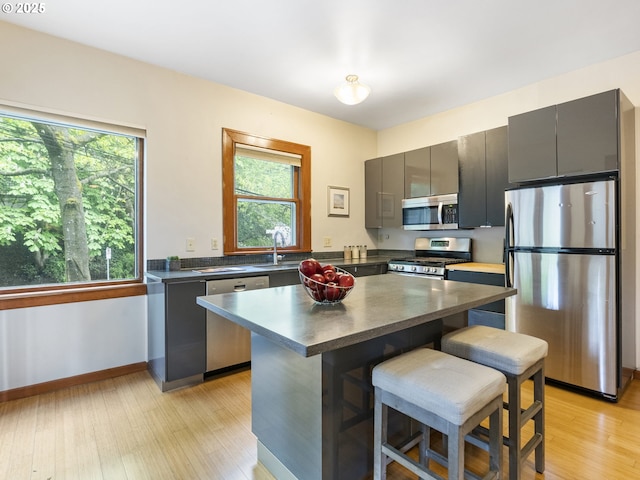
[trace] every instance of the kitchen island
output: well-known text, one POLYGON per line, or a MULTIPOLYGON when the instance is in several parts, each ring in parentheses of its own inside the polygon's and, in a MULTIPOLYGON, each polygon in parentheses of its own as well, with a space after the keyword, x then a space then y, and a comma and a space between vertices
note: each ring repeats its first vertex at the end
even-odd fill
MULTIPOLYGON (((516 291, 510 288, 429 279, 398 275, 380 275, 359 278, 353 292, 339 305, 318 305, 297 285, 236 293, 197 297, 198 304, 252 331, 252 430, 258 439, 258 459, 278 478, 319 479, 366 478, 372 466, 373 423, 370 372, 375 364, 393 355, 428 344, 438 347, 442 326, 441 318, 513 295, 516 291)), ((405 436, 411 427, 406 419, 398 418, 390 435, 399 438, 405 436)))

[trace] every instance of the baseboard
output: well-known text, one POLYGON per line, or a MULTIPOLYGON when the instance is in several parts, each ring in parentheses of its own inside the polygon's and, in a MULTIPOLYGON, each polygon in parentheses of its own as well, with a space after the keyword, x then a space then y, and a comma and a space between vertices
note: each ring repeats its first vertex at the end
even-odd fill
POLYGON ((0 402, 4 402, 8 401, 51 392, 60 389, 112 378, 142 371, 147 370, 147 362, 138 362, 140 363, 131 364, 75 376, 27 386, 4 391, 0 391, 0 402))

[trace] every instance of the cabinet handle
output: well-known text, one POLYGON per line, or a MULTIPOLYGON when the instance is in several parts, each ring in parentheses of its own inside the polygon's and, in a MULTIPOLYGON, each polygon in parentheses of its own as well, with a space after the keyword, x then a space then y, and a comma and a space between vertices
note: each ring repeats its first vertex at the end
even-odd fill
POLYGON ((234 290, 235 292, 242 291, 246 290, 246 285, 244 284, 240 285, 238 285, 234 286, 234 290))

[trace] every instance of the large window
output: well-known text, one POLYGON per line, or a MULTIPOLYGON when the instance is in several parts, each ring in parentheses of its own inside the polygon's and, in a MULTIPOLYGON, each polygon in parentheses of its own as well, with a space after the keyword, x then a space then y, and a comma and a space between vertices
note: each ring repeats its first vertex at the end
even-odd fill
POLYGON ((282 252, 297 252, 310 251, 310 147, 278 140, 268 139, 231 130, 223 129, 223 186, 224 254, 253 253, 262 253, 273 249, 274 235, 282 252))
POLYGON ((141 281, 140 217, 142 140, 140 136, 98 128, 80 121, 76 124, 52 120, 11 114, 0 114, 0 293, 106 285, 115 285, 141 281))

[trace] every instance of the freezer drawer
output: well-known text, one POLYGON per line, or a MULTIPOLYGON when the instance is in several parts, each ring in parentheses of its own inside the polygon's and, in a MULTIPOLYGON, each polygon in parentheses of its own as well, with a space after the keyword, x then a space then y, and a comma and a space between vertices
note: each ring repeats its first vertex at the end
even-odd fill
MULTIPOLYGON (((212 312, 207 309, 207 352, 206 371, 210 372, 231 367, 249 362, 251 358, 251 338, 250 331, 212 312)), ((269 287, 269 277, 265 276, 207 281, 207 295, 238 292, 269 287)))
POLYGON ((616 185, 614 180, 600 181, 509 190, 505 192, 505 203, 507 210, 507 218, 511 215, 512 223, 507 219, 508 228, 512 230, 508 236, 509 247, 521 248, 558 248, 575 249, 579 248, 615 249, 615 197, 616 185))
POLYGON ((549 344, 549 351, 545 366, 545 377, 610 395, 616 395, 617 382, 616 301, 615 255, 600 255, 512 252, 514 286, 518 291, 517 295, 506 299, 506 330, 529 334, 546 340, 549 344))

